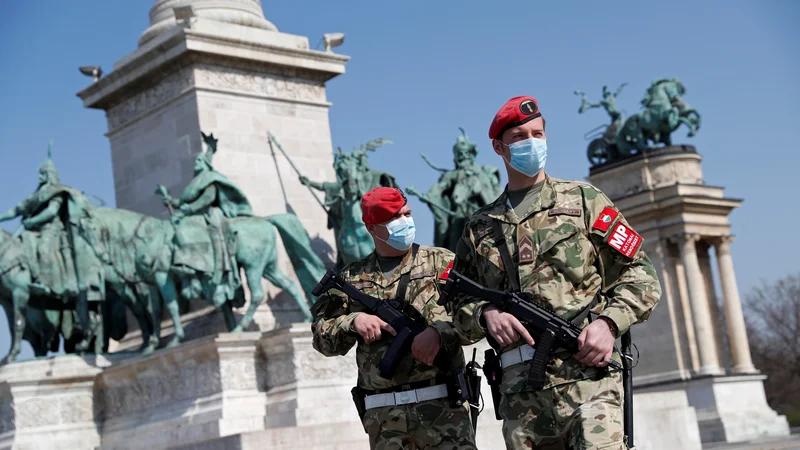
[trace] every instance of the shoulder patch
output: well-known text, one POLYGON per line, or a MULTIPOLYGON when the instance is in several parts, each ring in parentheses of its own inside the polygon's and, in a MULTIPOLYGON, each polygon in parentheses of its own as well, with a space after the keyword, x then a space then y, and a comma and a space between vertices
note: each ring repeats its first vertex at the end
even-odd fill
POLYGON ((450 262, 446 268, 442 273, 439 278, 440 280, 445 281, 448 279, 450 272, 454 265, 454 261, 450 261, 450 262))
POLYGON ((609 245, 612 248, 628 258, 632 258, 642 243, 642 239, 640 235, 623 223, 619 223, 614 228, 612 233, 610 233, 606 241, 609 245))
POLYGON ((613 208, 606 206, 602 211, 597 219, 592 226, 592 229, 597 229, 603 232, 606 232, 617 217, 619 213, 613 208))
POLYGON ((573 216, 577 217, 581 216, 581 210, 578 208, 554 208, 550 209, 548 214, 549 216, 564 215, 573 216))

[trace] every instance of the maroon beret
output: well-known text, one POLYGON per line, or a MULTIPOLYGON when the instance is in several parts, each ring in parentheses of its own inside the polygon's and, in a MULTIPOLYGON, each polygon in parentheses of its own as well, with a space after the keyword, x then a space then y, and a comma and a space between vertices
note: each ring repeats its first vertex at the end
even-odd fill
POLYGON ((362 214, 362 220, 366 225, 379 224, 386 222, 407 204, 407 199, 399 189, 379 186, 363 195, 361 202, 362 214))
POLYGON ((489 139, 499 139, 506 130, 523 124, 529 121, 542 116, 535 98, 527 96, 518 96, 510 99, 502 106, 496 114, 491 124, 489 131, 489 139))

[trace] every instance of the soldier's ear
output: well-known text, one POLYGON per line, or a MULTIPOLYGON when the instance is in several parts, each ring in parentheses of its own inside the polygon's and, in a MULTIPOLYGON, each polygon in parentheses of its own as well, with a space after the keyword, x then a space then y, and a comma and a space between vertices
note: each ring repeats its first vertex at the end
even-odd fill
POLYGON ((493 138, 492 142, 492 146, 495 153, 501 156, 504 156, 503 147, 502 143, 498 140, 493 138))

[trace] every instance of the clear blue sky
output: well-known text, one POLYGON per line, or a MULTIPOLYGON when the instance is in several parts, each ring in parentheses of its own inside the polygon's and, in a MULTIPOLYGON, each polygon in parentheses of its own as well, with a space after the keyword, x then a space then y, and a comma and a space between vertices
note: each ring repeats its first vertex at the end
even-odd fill
MULTIPOLYGON (((411 184, 425 191, 436 181, 436 173, 425 166, 418 154, 425 153, 437 164, 449 166, 459 125, 478 143, 479 163, 501 165, 485 134, 496 109, 509 97, 522 94, 537 96, 548 123, 548 172, 561 178, 584 179, 588 172, 583 134, 608 119, 601 110, 578 115, 579 100, 572 91, 582 88, 596 101, 602 86, 630 82, 617 101, 628 114, 637 111, 644 90, 654 78, 678 76, 688 89, 684 99, 703 114, 703 126, 696 138, 686 138, 685 127, 673 134, 674 142, 694 144, 702 155, 706 183, 726 187, 726 196, 744 199, 744 204, 730 216, 736 239, 732 246, 739 284, 743 294, 760 282, 798 271, 799 245, 795 228, 800 222, 797 196, 789 192, 798 176, 798 115, 800 68, 800 1, 545 2, 521 1, 281 1, 263 0, 266 16, 283 32, 307 36, 314 47, 325 32, 346 32, 346 42, 335 50, 352 57, 345 74, 327 83, 333 144, 348 149, 381 135, 395 141, 370 157, 372 166, 393 172, 403 188, 411 184)), ((31 193, 50 138, 55 138, 54 157, 63 181, 115 204, 106 120, 102 111, 84 109, 75 94, 92 81, 78 72, 77 66, 99 64, 109 73, 114 63, 135 49, 154 0, 96 1, 35 0, 9 3, 0 17, 0 62, 0 90, 5 110, 0 126, 0 209, 6 210, 31 193)), ((427 208, 412 200, 421 244, 432 243, 432 219, 427 208)), ((0 353, 9 348, 5 321, 0 326, 0 353)), ((19 222, 3 224, 10 231, 19 222)))

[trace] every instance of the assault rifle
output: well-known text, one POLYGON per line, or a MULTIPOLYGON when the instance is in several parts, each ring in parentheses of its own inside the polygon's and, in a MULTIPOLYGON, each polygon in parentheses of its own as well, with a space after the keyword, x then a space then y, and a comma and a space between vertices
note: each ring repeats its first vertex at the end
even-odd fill
MULTIPOLYGON (((451 269, 445 286, 439 301, 440 305, 448 304, 459 293, 489 301, 503 311, 513 315, 525 326, 535 341, 535 351, 527 384, 534 389, 543 388, 545 368, 552 351, 561 347, 573 354, 578 353, 578 338, 582 330, 576 325, 557 316, 545 302, 539 301, 529 293, 518 293, 501 291, 484 287, 455 270, 451 269)), ((608 365, 623 372, 624 404, 624 427, 628 440, 627 445, 633 449, 633 431, 631 369, 631 338, 628 331, 622 337, 622 354, 623 366, 613 360, 608 365)), ((487 357, 484 367, 489 384, 499 395, 499 379, 501 375, 499 361, 492 361, 487 357)), ((495 398, 495 406, 499 404, 499 398, 495 398)))
MULTIPOLYGON (((312 292, 314 296, 318 296, 334 288, 339 290, 352 299, 362 304, 370 313, 375 315, 388 324, 396 331, 396 335, 379 364, 380 375, 385 378, 391 378, 400 359, 409 354, 414 338, 428 327, 427 322, 422 315, 407 302, 402 299, 385 300, 367 295, 329 269, 312 292)), ((441 347, 434 360, 433 365, 450 378, 455 378, 447 384, 453 384, 450 400, 454 406, 459 406, 469 398, 470 389, 465 376, 464 369, 453 367, 451 354, 441 347)))

